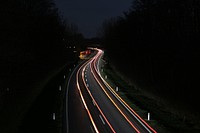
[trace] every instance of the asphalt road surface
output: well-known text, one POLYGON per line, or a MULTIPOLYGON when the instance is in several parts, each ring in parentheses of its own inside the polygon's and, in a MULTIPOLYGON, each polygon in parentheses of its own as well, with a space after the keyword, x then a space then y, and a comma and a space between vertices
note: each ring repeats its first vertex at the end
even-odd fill
POLYGON ((99 67, 101 64, 102 57, 103 55, 103 51, 99 49, 93 49, 95 54, 91 58, 84 61, 76 67, 71 76, 69 82, 67 90, 67 96, 66 101, 67 107, 66 111, 67 127, 67 132, 72 133, 79 132, 86 133, 101 132, 106 133, 106 132, 129 133, 155 133, 156 131, 152 128, 133 110, 118 96, 116 90, 110 87, 110 85, 103 78, 100 73, 99 67))

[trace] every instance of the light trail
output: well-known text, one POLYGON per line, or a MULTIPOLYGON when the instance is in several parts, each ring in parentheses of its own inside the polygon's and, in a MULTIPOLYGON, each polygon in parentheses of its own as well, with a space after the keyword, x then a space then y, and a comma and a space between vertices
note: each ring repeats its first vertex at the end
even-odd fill
MULTIPOLYGON (((97 56, 95 56, 96 58, 94 60, 94 66, 95 66, 94 68, 96 72, 97 72, 99 76, 108 88, 112 94, 116 97, 121 104, 129 111, 131 115, 135 117, 146 130, 151 133, 151 132, 156 133, 157 133, 154 129, 145 122, 133 109, 120 97, 114 90, 104 79, 101 75, 99 69, 99 62, 101 58, 103 55, 103 51, 99 49, 96 49, 98 52, 97 56), (96 64, 98 65, 95 65, 96 64)), ((98 80, 96 81, 100 83, 94 73, 95 72, 92 72, 95 77, 95 79, 98 80)), ((102 90, 106 93, 108 93, 104 91, 106 90, 102 90)), ((100 85, 100 86, 104 87, 101 85, 100 85)))
POLYGON ((84 63, 79 69, 78 69, 76 77, 77 84, 77 88, 78 88, 81 99, 87 112, 91 122, 93 126, 96 133, 100 133, 99 132, 96 125, 90 112, 88 108, 84 98, 81 91, 78 79, 79 73, 83 66, 89 62, 84 63))
MULTIPOLYGON (((137 133, 141 133, 140 132, 135 126, 128 118, 118 106, 114 101, 109 95, 106 91, 105 89, 97 78, 95 74, 94 73, 93 69, 91 69, 91 71, 95 79, 98 83, 104 92, 113 104, 121 114, 131 126, 137 133)), ((91 68, 93 67, 91 66, 90 66, 91 68)))
POLYGON ((142 126, 143 124, 143 128, 144 126, 146 130, 147 128, 147 132, 148 131, 151 133, 151 131, 155 133, 158 133, 144 121, 131 107, 119 96, 109 84, 104 80, 106 84, 106 86, 108 86, 112 92, 112 94, 113 92, 116 97, 117 95, 117 99, 123 104, 121 105, 124 105, 127 110, 141 123, 142 126), (145 127, 147 126, 148 128, 145 127), (141 121, 143 122, 140 122, 141 121))
MULTIPOLYGON (((95 116, 95 121, 87 105, 87 103, 82 92, 82 88, 84 84, 84 89, 86 89, 86 93, 88 93, 92 103, 90 103, 94 105, 93 108, 95 107, 98 111, 98 119, 102 121, 102 126, 106 126, 106 128, 111 130, 114 133, 116 133, 115 129, 112 126, 97 103, 89 89, 88 79, 85 78, 89 76, 87 76, 86 69, 90 68, 91 73, 98 84, 104 93, 119 112, 131 127, 138 133, 140 133, 139 129, 134 125, 132 120, 128 117, 132 116, 138 121, 138 125, 140 123, 143 128, 144 128, 150 133, 157 133, 153 128, 148 125, 146 121, 141 118, 118 94, 115 91, 104 79, 101 75, 99 67, 101 65, 100 62, 104 52, 99 49, 95 48, 93 49, 97 51, 96 55, 80 66, 76 74, 76 83, 78 91, 80 95, 80 98, 87 113, 91 122, 93 128, 92 128, 96 133, 100 133, 95 122, 97 119, 95 116), (114 101, 115 97, 117 99, 114 101), (81 81, 81 86, 80 87, 80 83, 81 81)), ((85 95, 85 90, 84 93, 85 95)))
MULTIPOLYGON (((104 119, 112 131, 113 133, 117 133, 116 132, 107 119, 102 111, 94 98, 91 93, 85 81, 84 75, 84 71, 86 67, 86 65, 83 69, 82 74, 82 79, 84 82, 85 87, 89 94, 92 99, 92 100, 94 104, 97 108, 99 111, 101 115, 101 117, 102 115, 104 119)), ((91 65, 91 62, 94 60, 91 60, 90 63, 91 65)))

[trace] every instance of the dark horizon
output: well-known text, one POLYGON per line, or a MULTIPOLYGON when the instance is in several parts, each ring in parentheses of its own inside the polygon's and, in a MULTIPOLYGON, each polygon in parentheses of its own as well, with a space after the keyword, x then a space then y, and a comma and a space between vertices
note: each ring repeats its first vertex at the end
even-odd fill
POLYGON ((132 0, 120 1, 122 0, 100 0, 102 1, 87 0, 81 1, 83 0, 75 0, 71 1, 65 0, 55 0, 56 6, 58 7, 59 11, 63 17, 70 21, 69 22, 74 24, 78 26, 79 32, 80 32, 87 38, 91 38, 99 36, 97 35, 100 29, 103 22, 108 19, 123 15, 123 12, 126 12, 130 7, 132 0))
MULTIPOLYGON (((99 123, 98 126, 102 131, 113 129, 110 127, 104 127, 104 119, 114 122, 116 129, 123 119, 132 132, 133 124, 128 124, 128 118, 132 118, 132 115, 124 105, 130 105, 144 120, 159 132, 188 132, 199 133, 200 125, 199 121, 200 117, 198 84, 200 75, 200 49, 198 45, 200 42, 200 1, 194 0, 184 0, 180 1, 168 0, 134 0, 133 4, 124 3, 121 5, 117 2, 115 6, 105 0, 99 2, 88 0, 89 4, 84 1, 67 1, 59 3, 59 11, 56 4, 51 0, 10 0, 1 2, 0 9, 0 79, 0 132, 5 133, 34 133, 39 131, 53 133, 61 132, 66 130, 66 126, 70 123, 72 128, 77 126, 82 127, 86 124, 90 132, 94 131, 89 127, 91 126, 90 115, 95 119, 94 123, 99 123), (80 108, 84 113, 84 117, 87 122, 82 125, 76 125, 76 121, 72 122, 68 121, 68 111, 67 106, 74 116, 70 118, 73 119, 80 116, 80 124, 82 119, 79 110, 80 108), (95 37, 96 27, 100 26, 101 38, 87 39, 91 37, 95 37), (108 79, 113 86, 113 91, 102 79, 108 79), (148 113, 151 112, 151 120, 146 119, 148 113), (98 108, 97 104, 103 105, 102 111, 98 108), (116 113, 118 120, 119 123, 115 123, 115 118, 116 113), (102 112, 106 112, 107 116, 103 117, 102 112), (69 91, 72 95, 69 98, 67 95, 69 91), (122 99, 128 103, 123 105, 122 99), (89 47, 99 47, 85 50, 89 47), (127 117, 121 115, 125 112, 127 117), (112 119, 108 114, 113 114, 112 119), (61 9, 68 11, 64 13, 61 9), (65 7, 66 4, 72 7, 65 7), (119 108, 124 112, 120 113, 119 108), (77 99, 73 99, 75 94, 77 99), (96 105, 94 101, 99 101, 96 105), (127 12, 123 14, 124 9, 127 12), (68 87, 70 83, 70 92, 68 87), (95 94, 95 100, 92 98, 95 94), (79 102, 78 106, 75 102, 79 102)), ((137 127, 141 127, 147 129, 136 119, 137 127)))

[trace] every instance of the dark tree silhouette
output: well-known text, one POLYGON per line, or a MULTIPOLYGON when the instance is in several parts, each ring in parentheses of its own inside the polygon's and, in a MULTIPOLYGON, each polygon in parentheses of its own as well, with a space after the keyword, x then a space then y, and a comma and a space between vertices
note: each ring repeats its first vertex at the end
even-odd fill
POLYGON ((65 21, 59 16, 57 8, 52 0, 9 0, 7 1, 1 1, 0 10, 1 10, 0 33, 0 38, 1 42, 0 47, 0 59, 5 63, 2 63, 4 67, 3 69, 7 68, 11 68, 15 66, 21 67, 28 64, 33 64, 37 62, 43 63, 44 65, 49 63, 48 67, 52 67, 58 63, 63 63, 63 60, 70 59, 67 54, 65 45, 67 45, 64 40, 72 40, 73 36, 76 36, 76 31, 65 21))
POLYGON ((130 9, 126 12, 125 12, 123 17, 107 21, 103 24, 104 30, 103 35, 105 47, 112 58, 122 72, 129 76, 134 81, 141 86, 158 95, 174 102, 180 105, 187 105, 186 110, 198 112, 193 104, 199 100, 197 91, 198 81, 200 75, 200 71, 198 67, 200 67, 199 41, 200 31, 199 33, 200 15, 200 2, 197 0, 134 0, 130 9))
POLYGON ((82 38, 76 36, 82 36, 75 31, 75 29, 65 21, 63 19, 58 13, 53 0, 1 0, 0 3, 0 118, 1 116, 0 125, 0 132, 5 133, 13 133, 17 131, 22 120, 28 109, 38 96, 44 89, 37 86, 47 79, 49 75, 68 63, 76 60, 72 50, 67 49, 66 45, 72 40, 76 39, 76 45, 80 45, 78 43, 82 38))

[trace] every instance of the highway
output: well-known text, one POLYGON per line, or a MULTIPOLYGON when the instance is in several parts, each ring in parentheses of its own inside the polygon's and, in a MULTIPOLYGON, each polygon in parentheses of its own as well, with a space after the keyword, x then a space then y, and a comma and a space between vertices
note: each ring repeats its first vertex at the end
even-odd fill
POLYGON ((90 59, 86 60, 77 66, 73 72, 70 78, 67 90, 67 96, 66 101, 67 107, 66 111, 67 127, 67 132, 70 133, 78 132, 87 133, 101 132, 106 133, 138 133, 156 133, 156 131, 151 127, 132 109, 123 100, 107 82, 103 78, 100 73, 99 69, 101 65, 102 57, 104 52, 102 50, 95 48, 95 54, 90 59))

